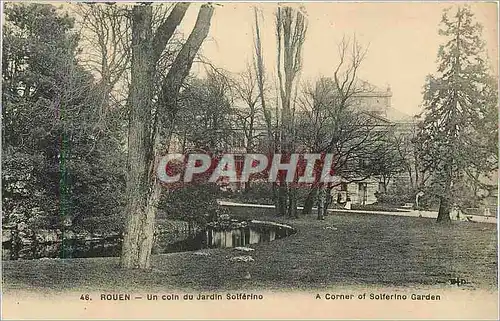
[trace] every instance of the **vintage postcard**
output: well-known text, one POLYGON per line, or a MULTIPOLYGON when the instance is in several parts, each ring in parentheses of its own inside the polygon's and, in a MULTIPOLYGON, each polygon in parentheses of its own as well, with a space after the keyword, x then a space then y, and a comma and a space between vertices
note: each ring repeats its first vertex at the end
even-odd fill
POLYGON ((441 319, 498 320, 498 2, 84 2, 2 1, 2 164, 2 319, 10 319, 441 319))

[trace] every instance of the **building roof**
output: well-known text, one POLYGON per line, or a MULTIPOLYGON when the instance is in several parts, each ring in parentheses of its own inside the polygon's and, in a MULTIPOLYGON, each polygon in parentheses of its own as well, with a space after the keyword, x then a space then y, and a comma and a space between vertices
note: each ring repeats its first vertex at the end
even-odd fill
POLYGON ((415 121, 414 117, 392 107, 390 107, 386 109, 386 117, 389 121, 399 123, 411 123, 415 122, 415 121))

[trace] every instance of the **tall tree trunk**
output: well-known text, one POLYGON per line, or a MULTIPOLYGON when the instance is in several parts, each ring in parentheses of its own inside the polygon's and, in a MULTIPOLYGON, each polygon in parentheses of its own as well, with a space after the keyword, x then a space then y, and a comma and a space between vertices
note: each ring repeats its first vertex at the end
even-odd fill
POLYGON ((140 243, 139 254, 139 262, 138 266, 141 268, 149 268, 151 261, 150 257, 153 246, 154 240, 154 234, 155 220, 157 208, 161 193, 161 185, 154 183, 152 191, 148 198, 146 206, 143 230, 144 232, 142 242, 140 243))
POLYGON ((440 204, 438 213, 437 222, 449 222, 451 221, 450 214, 450 206, 448 198, 444 196, 440 196, 440 204))
POLYGON ((244 183, 244 190, 243 190, 245 194, 246 194, 250 193, 251 189, 251 182, 250 177, 247 182, 244 183))
POLYGON ((317 215, 317 219, 319 220, 323 220, 324 218, 324 210, 326 195, 326 190, 322 187, 320 187, 318 192, 318 196, 317 215))
POLYGON ((280 213, 281 209, 278 195, 279 193, 279 187, 277 183, 273 181, 272 186, 272 192, 273 200, 275 208, 275 216, 280 216, 280 213))
POLYGON ((327 216, 328 214, 328 209, 332 202, 333 197, 331 196, 331 192, 332 188, 328 187, 330 188, 326 188, 325 193, 325 202, 323 210, 323 216, 327 216))
POLYGON ((447 163, 444 167, 444 172, 445 176, 444 181, 445 186, 444 187, 444 193, 440 197, 440 204, 438 213, 437 222, 451 222, 450 213, 450 205, 452 178, 452 173, 451 169, 453 164, 447 163))
POLYGON ((291 187, 289 187, 288 190, 288 207, 287 212, 288 210, 288 216, 291 218, 296 218, 298 217, 297 212, 297 192, 295 188, 291 187))
POLYGON ((314 205, 314 201, 316 197, 317 193, 317 187, 313 186, 310 190, 305 200, 302 213, 304 215, 308 215, 312 213, 312 209, 314 205))
POLYGON ((155 174, 155 161, 165 149, 172 132, 178 94, 182 83, 189 72, 195 56, 208 33, 213 12, 213 7, 209 5, 202 5, 192 32, 176 57, 162 85, 159 103, 154 120, 152 116, 152 101, 156 62, 175 29, 182 19, 189 4, 177 3, 164 24, 157 29, 165 33, 152 38, 152 8, 148 5, 135 5, 132 10, 132 56, 131 81, 129 97, 129 132, 127 170, 127 221, 122 248, 121 265, 126 268, 138 268, 145 269, 150 268, 156 210, 162 189, 155 174), (166 108, 171 119, 164 118, 166 108))
POLYGON ((323 213, 324 215, 323 209, 324 203, 323 205, 323 200, 320 198, 318 198, 317 211, 317 219, 319 220, 323 220, 324 218, 323 213))
POLYGON ((278 216, 285 216, 287 212, 287 189, 286 184, 284 187, 284 184, 280 183, 277 188, 277 198, 278 196, 277 202, 279 207, 278 210, 278 216))
POLYGON ((135 6, 132 10, 132 62, 130 91, 128 104, 130 109, 129 114, 128 150, 127 169, 126 197, 127 203, 126 208, 127 218, 122 249, 121 263, 124 268, 149 268, 149 255, 144 255, 143 248, 148 246, 153 233, 151 217, 147 212, 149 181, 150 133, 153 84, 153 74, 151 42, 151 28, 152 10, 151 6, 135 6))
MULTIPOLYGON (((277 68, 281 113, 281 123, 279 127, 280 137, 280 153, 287 155, 294 152, 294 133, 293 131, 294 121, 291 108, 292 92, 296 79, 301 69, 302 60, 301 55, 302 47, 305 40, 305 34, 307 29, 305 19, 301 12, 295 10, 290 7, 278 7, 276 14, 277 58, 277 68)), ((289 217, 296 217, 297 213, 296 204, 296 193, 290 188, 286 181, 280 182, 282 192, 280 196, 284 198, 284 205, 283 214, 287 213, 289 217)))
POLYGON ((436 221, 441 223, 442 222, 446 223, 451 221, 450 214, 450 196, 452 180, 450 168, 452 167, 448 163, 445 167, 445 174, 446 176, 444 182, 445 186, 444 189, 444 193, 440 197, 440 203, 438 212, 438 216, 436 221))

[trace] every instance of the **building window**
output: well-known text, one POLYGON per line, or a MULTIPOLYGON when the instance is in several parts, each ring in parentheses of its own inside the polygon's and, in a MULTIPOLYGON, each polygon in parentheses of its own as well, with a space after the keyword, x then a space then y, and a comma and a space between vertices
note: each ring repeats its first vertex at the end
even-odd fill
POLYGON ((341 183, 340 188, 341 186, 340 190, 343 191, 347 191, 347 183, 341 183))

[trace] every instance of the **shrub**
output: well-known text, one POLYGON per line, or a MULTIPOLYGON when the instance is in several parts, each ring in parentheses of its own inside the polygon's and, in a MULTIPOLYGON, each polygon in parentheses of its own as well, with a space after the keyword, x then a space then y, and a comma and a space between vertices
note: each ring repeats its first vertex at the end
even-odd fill
MULTIPOLYGON (((272 186, 272 183, 266 182, 252 182, 249 190, 244 190, 237 192, 226 191, 221 196, 225 198, 230 199, 236 202, 255 204, 274 205, 272 186)), ((297 203, 300 207, 304 202, 310 190, 310 187, 299 187, 294 191, 296 191, 297 203)))
MULTIPOLYGON (((376 192, 375 195, 377 199, 377 204, 383 205, 402 206, 406 203, 414 203, 414 207, 416 206, 415 202, 416 196, 419 190, 415 188, 406 182, 397 180, 385 193, 376 192)), ((426 210, 435 210, 438 203, 438 201, 431 191, 425 189, 424 195, 419 198, 419 209, 426 210)))
POLYGON ((384 204, 388 205, 401 206, 407 203, 414 203, 417 190, 410 185, 406 182, 400 180, 396 180, 388 189, 385 193, 376 192, 375 194, 378 204, 384 204))
POLYGON ((248 190, 244 190, 240 192, 233 192, 230 198, 245 203, 250 203, 271 205, 274 204, 273 199, 272 184, 265 182, 252 182, 248 190))
POLYGON ((206 183, 204 184, 188 185, 171 191, 163 195, 159 205, 159 218, 177 219, 200 224, 205 224, 210 221, 216 220, 219 216, 226 213, 226 209, 218 204, 217 199, 221 192, 218 185, 211 183, 206 183))

